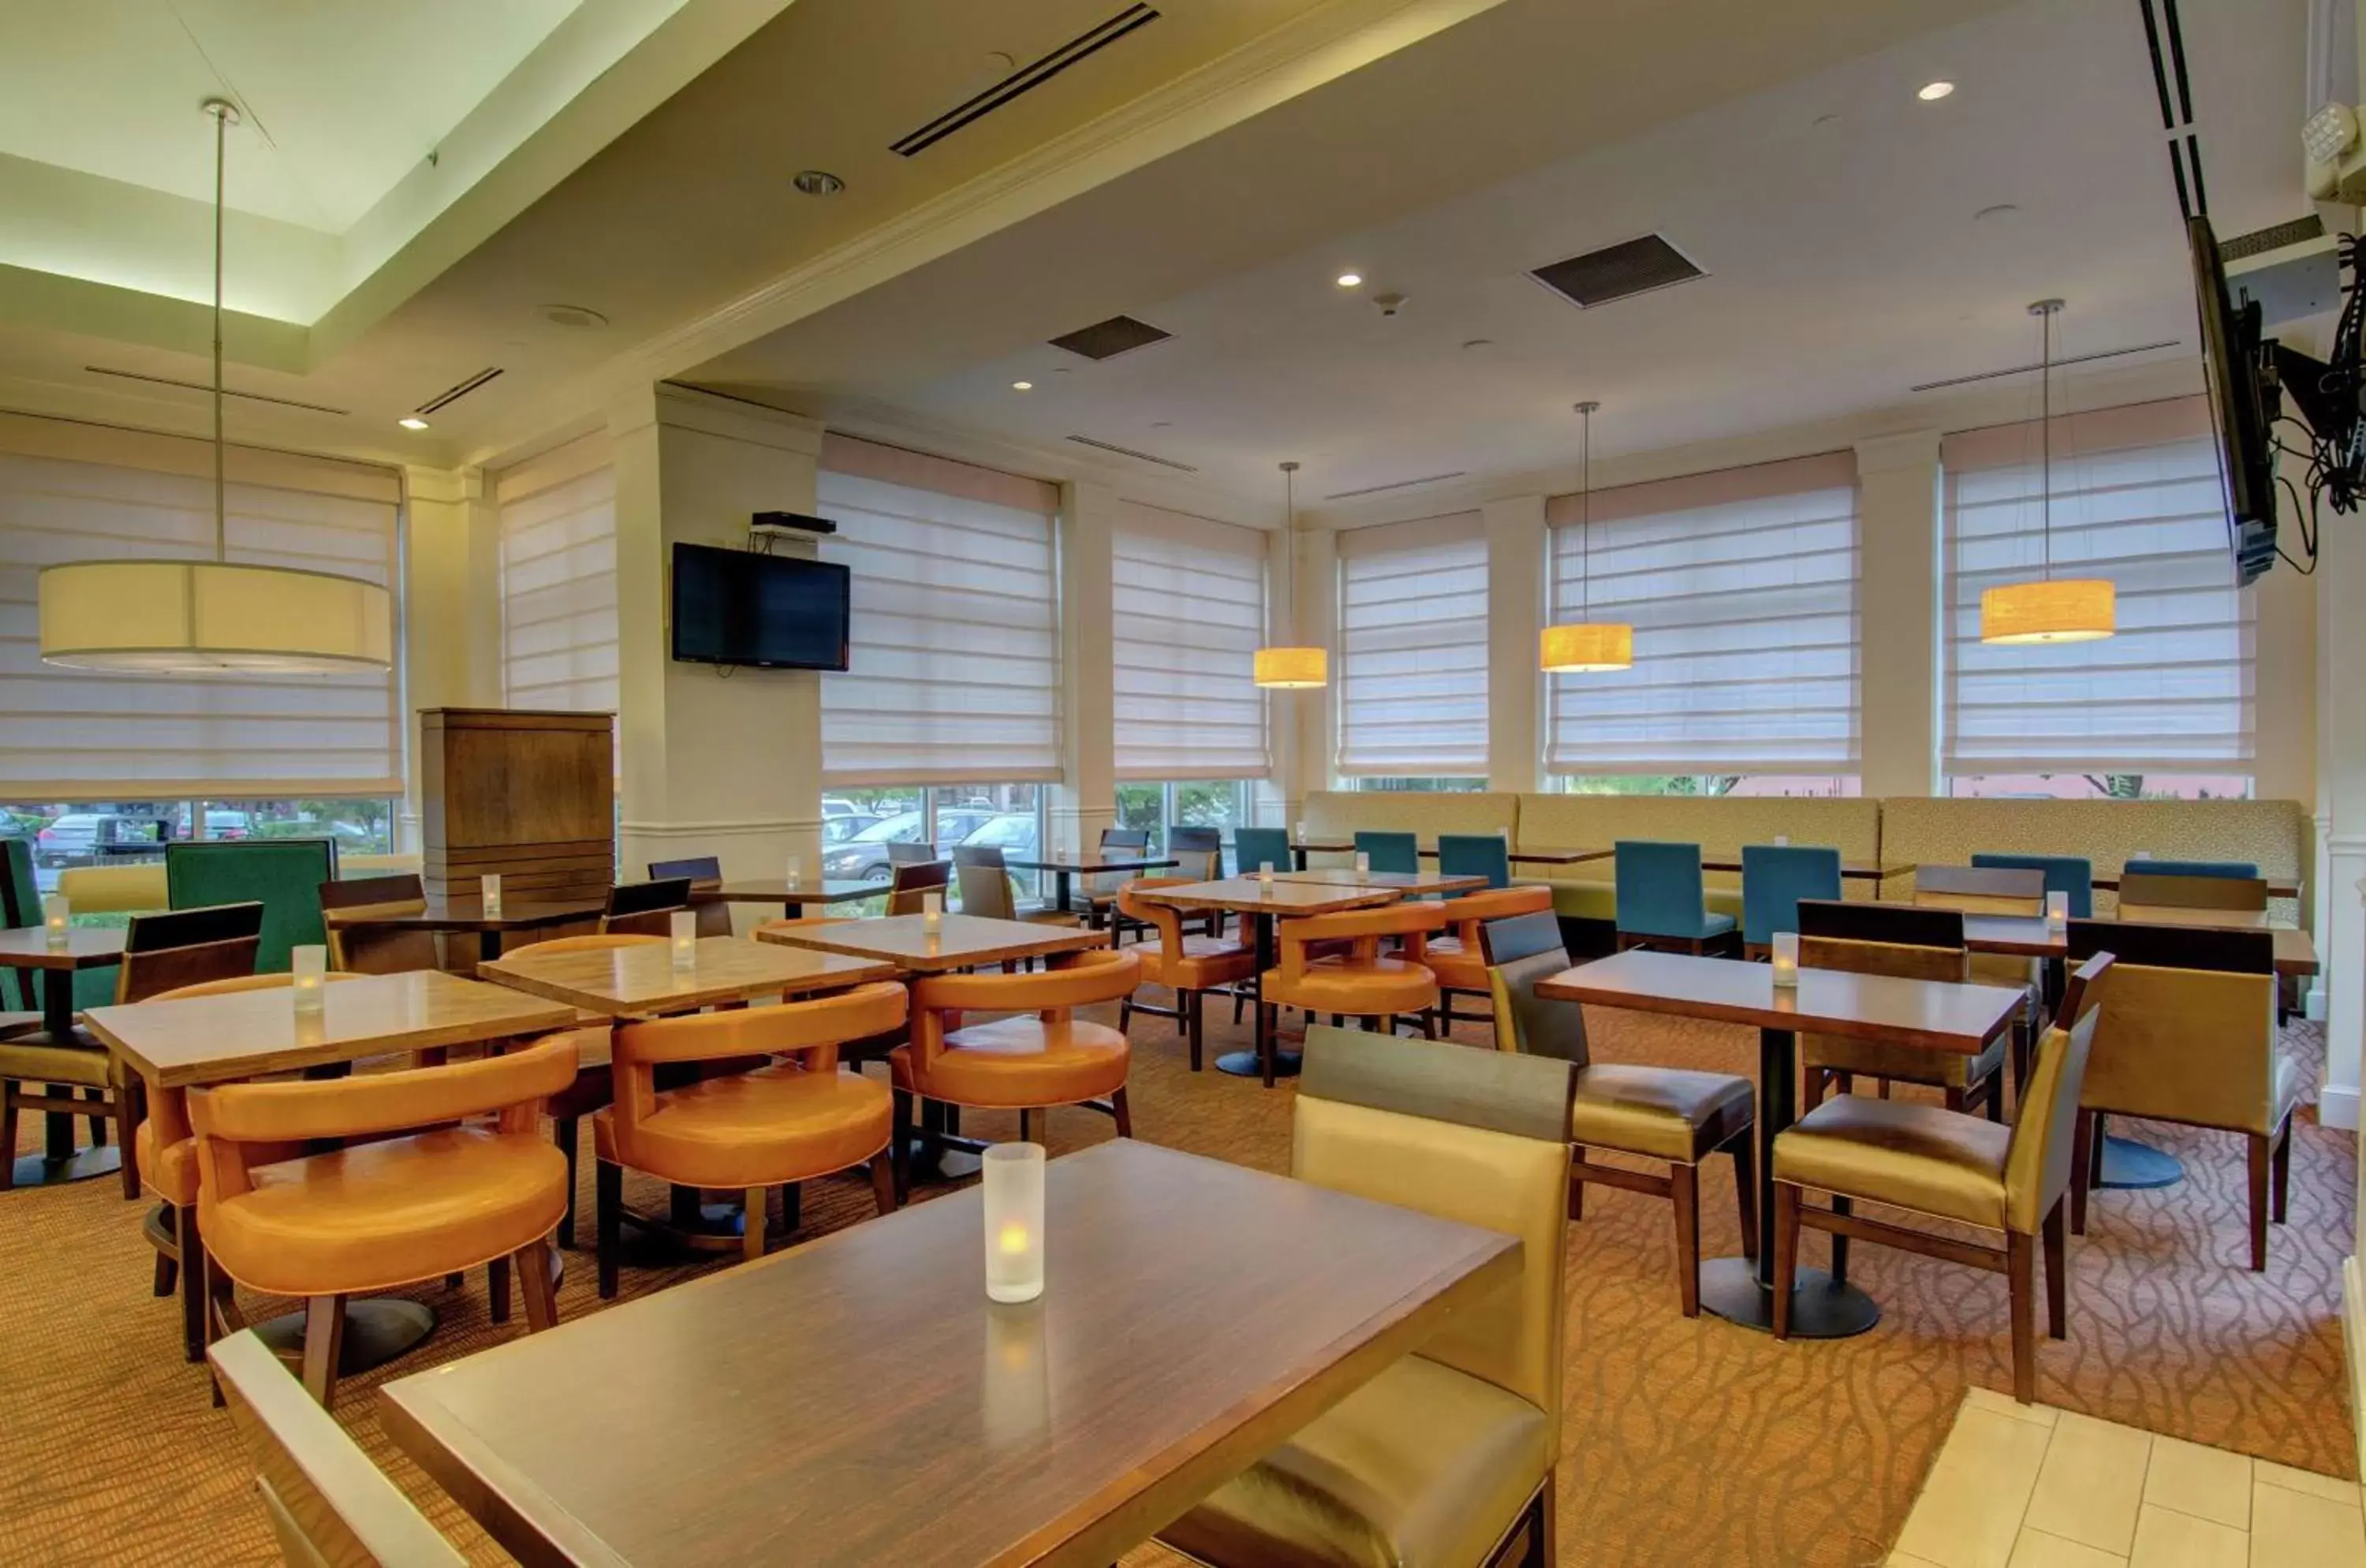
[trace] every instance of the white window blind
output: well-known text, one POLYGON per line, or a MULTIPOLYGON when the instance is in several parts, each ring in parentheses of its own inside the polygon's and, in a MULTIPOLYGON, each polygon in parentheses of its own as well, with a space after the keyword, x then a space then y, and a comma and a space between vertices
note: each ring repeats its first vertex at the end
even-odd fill
POLYGON ((1549 500, 1552 622, 1623 621, 1634 626, 1632 668, 1619 671, 1548 675, 1547 771, 1558 773, 1847 773, 1860 766, 1858 527, 1853 456, 1845 452, 1594 492, 1589 504, 1570 494, 1549 500))
POLYGON ((1988 646, 1978 640, 1981 591, 2041 575, 2045 551, 2038 430, 2034 423, 1974 431, 1946 437, 1946 705, 1943 763, 1951 774, 2158 770, 2211 772, 2248 768, 2254 761, 2254 593, 2236 587, 2207 405, 2193 398, 2057 418, 2054 432, 2053 575, 2105 578, 2116 583, 2117 635, 2106 640, 2056 646, 1988 646))
POLYGON ((1337 772, 1343 775, 1484 775, 1488 771, 1488 549, 1482 516, 1469 513, 1339 533, 1339 639, 1337 772))
POLYGON ((1268 771, 1265 694, 1254 684, 1254 656, 1263 638, 1268 536, 1261 532, 1129 502, 1121 503, 1112 538, 1115 776, 1124 780, 1223 779, 1264 776, 1268 771))
POLYGON ((1054 525, 1058 489, 1047 483, 835 434, 825 436, 818 509, 840 528, 820 545, 821 558, 846 564, 851 574, 851 670, 823 678, 823 776, 828 785, 1050 781, 1061 776, 1061 675, 1054 525))
POLYGON ((620 707, 614 480, 605 437, 587 436, 502 474, 496 488, 501 526, 504 698, 513 708, 614 712, 620 707))
MULTIPOLYGON (((66 670, 39 662, 36 579, 41 566, 97 558, 208 558, 216 551, 211 446, 198 440, 0 413, 0 799, 43 802, 184 796, 390 795, 400 793, 400 735, 392 674, 175 677, 66 670)), ((333 572, 393 587, 399 480, 392 469, 235 447, 227 460, 227 551, 230 560, 333 572)))

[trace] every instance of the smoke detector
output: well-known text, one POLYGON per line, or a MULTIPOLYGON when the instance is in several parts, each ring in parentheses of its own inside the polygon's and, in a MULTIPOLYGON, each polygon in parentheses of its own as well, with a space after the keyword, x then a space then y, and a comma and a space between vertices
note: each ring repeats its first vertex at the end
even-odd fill
POLYGON ((1406 302, 1406 298, 1403 293, 1391 292, 1373 296, 1371 301, 1383 317, 1395 317, 1406 302))

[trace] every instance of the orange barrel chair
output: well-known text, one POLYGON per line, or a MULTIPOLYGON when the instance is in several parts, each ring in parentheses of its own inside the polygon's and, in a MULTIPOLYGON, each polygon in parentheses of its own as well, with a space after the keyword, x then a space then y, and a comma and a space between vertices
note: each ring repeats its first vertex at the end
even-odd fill
MULTIPOLYGON (((1057 1105, 1082 1104, 1112 1116, 1120 1136, 1132 1136, 1126 1089, 1131 1046, 1122 1032, 1074 1018, 1076 1008, 1128 998, 1141 979, 1141 960, 1133 951, 1101 949, 1055 955, 1042 971, 1015 975, 942 975, 921 977, 911 985, 911 1040, 890 1054, 895 1096, 896 1181, 899 1197, 909 1193, 909 1155, 915 1100, 936 1106, 1019 1111, 1022 1141, 1031 1137, 1032 1112, 1057 1105), (967 1011, 1020 1014, 963 1028, 960 1021, 967 1011)), ((931 1141, 973 1149, 983 1145, 934 1130, 931 1141)))
MULTIPOLYGON (((881 982, 825 998, 634 1023, 614 1033, 614 1102, 595 1116, 599 1292, 603 1300, 615 1296, 623 1222, 658 1223, 625 1211, 621 1180, 627 1166, 682 1188, 738 1190, 747 1197, 740 1247, 749 1261, 764 1255, 770 1191, 869 1162, 881 1213, 896 1207, 892 1164, 885 1154, 893 1118, 887 1086, 839 1067, 839 1044, 891 1029, 905 1019, 907 999, 901 985, 881 982), (787 1057, 748 1071, 699 1078, 660 1093, 656 1082, 659 1067, 728 1062, 752 1057, 787 1057)), ((729 1238, 682 1235, 689 1246, 731 1245, 729 1238)))
POLYGON ((512 1054, 459 1064, 313 1081, 222 1085, 189 1090, 186 1103, 198 1142, 200 1228, 208 1259, 226 1278, 213 1294, 213 1325, 231 1333, 246 1326, 226 1284, 307 1300, 302 1370, 305 1384, 324 1407, 332 1407, 349 1296, 437 1279, 512 1255, 518 1260, 531 1329, 550 1327, 557 1317, 547 1241, 567 1205, 565 1160, 538 1134, 542 1102, 571 1083, 577 1071, 574 1041, 558 1034, 512 1054), (287 1143, 356 1138, 374 1140, 293 1159, 282 1158, 287 1143), (453 1124, 497 1114, 493 1125, 453 1124))
POLYGON ((1175 994, 1175 1006, 1168 1010, 1129 998, 1121 1003, 1119 1030, 1125 1032, 1134 1011, 1175 1019, 1188 1038, 1191 1071, 1202 1070, 1204 999, 1207 992, 1248 981, 1256 972, 1256 955, 1252 945, 1217 936, 1183 933, 1181 915, 1172 908, 1141 900, 1137 895, 1142 890, 1200 880, 1185 877, 1139 878, 1118 891, 1116 907, 1122 919, 1155 931, 1157 941, 1138 946, 1142 984, 1164 986, 1175 994))
POLYGON ((1418 1016, 1425 1036, 1435 1036, 1431 1013, 1439 1002, 1438 980, 1425 963, 1427 939, 1446 926, 1444 905, 1428 901, 1408 901, 1387 907, 1279 921, 1276 931, 1279 964, 1261 976, 1259 1004, 1267 1012, 1257 1034, 1268 1045, 1263 1075, 1268 1088, 1273 1080, 1274 1009, 1285 1006, 1319 1013, 1366 1019, 1376 1032, 1392 1032, 1395 1017, 1418 1016), (1402 942, 1397 953, 1384 956, 1379 950, 1381 940, 1394 937, 1402 942), (1312 951, 1317 944, 1346 942, 1346 951, 1320 954, 1312 951))
POLYGON ((1552 908, 1551 889, 1538 886, 1522 886, 1477 892, 1445 902, 1441 907, 1449 934, 1425 943, 1421 962, 1435 975, 1440 993, 1437 1017, 1449 1029, 1455 1022, 1480 1022, 1493 1026, 1493 994, 1479 930, 1488 921, 1549 910, 1552 908), (1458 995, 1475 997, 1482 1005, 1482 1012, 1457 1016, 1452 1000, 1458 995))

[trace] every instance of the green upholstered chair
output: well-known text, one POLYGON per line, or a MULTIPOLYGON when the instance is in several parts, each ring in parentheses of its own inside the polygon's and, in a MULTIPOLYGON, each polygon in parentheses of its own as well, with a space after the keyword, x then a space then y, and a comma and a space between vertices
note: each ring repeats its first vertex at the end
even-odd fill
POLYGON ((255 973, 285 973, 292 967, 291 950, 299 945, 326 945, 326 931, 319 887, 335 875, 334 842, 323 838, 171 843, 166 847, 165 863, 169 904, 175 910, 254 901, 265 908, 255 973))
POLYGON ((1295 863, 1287 830, 1276 828, 1243 828, 1234 830, 1235 875, 1255 877, 1261 865, 1270 864, 1276 872, 1290 871, 1295 863))
POLYGON ((1511 885, 1508 843, 1501 835, 1481 834, 1477 835, 1440 834, 1437 839, 1438 870, 1444 875, 1484 875, 1487 879, 1487 887, 1492 890, 1506 888, 1511 885))
POLYGON ((1409 832, 1359 830, 1354 834, 1355 850, 1359 854, 1369 856, 1370 871, 1390 874, 1411 874, 1421 870, 1416 835, 1409 832))
MULTIPOLYGON (((33 874, 30 842, 22 839, 0 840, 0 929, 17 929, 39 923, 39 898, 33 874)), ((30 972, 0 969, 0 1032, 39 1025, 39 1000, 30 972)), ((13 1157, 13 1150, 0 1150, 0 1157, 13 1157)))

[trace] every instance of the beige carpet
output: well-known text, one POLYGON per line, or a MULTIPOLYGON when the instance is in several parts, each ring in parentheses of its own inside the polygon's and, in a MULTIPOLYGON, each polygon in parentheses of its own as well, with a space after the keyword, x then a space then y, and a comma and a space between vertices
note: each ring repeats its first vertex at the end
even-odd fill
MULTIPOLYGON (((1635 1568, 1797 1564, 1847 1568, 1880 1562, 1967 1384, 2011 1387, 2002 1280, 1872 1247, 1858 1248, 1852 1272, 1885 1306, 1882 1325, 1855 1340, 1784 1345, 1713 1319, 1679 1317, 1666 1205, 1632 1194, 1600 1190, 1572 1234, 1568 1406, 1560 1492, 1563 1562, 1635 1568)), ((204 1373, 179 1359, 176 1303, 152 1299, 140 1214, 112 1179, 0 1194, 0 1383, 9 1408, 0 1437, 0 1562, 262 1563, 276 1561, 225 1416, 209 1406, 204 1373)), ((2177 1189, 2100 1195, 2087 1239, 2072 1247, 2070 1340, 2040 1350, 2040 1397, 2046 1403, 2320 1472, 2353 1474, 2338 1320, 2340 1263, 2351 1238, 2355 1143, 2304 1116, 2293 1157, 2291 1223, 2274 1231, 2268 1273, 2247 1272, 2243 1154, 2236 1139, 2144 1124, 2135 1130, 2185 1156, 2191 1178, 2177 1189)), ((1188 1069, 1167 1023, 1139 1019, 1132 1094, 1139 1136, 1271 1170, 1286 1167, 1290 1090, 1188 1069)), ((336 1414, 474 1557, 497 1562, 502 1555, 390 1448, 375 1420, 375 1385, 523 1331, 486 1321, 480 1276, 459 1292, 421 1289, 443 1317, 434 1339, 402 1362, 343 1385, 336 1414)), ((1600 1057, 1752 1070, 1752 1032, 1595 1011, 1589 1014, 1600 1057)), ((846 1179, 808 1190, 805 1217, 816 1232, 871 1215, 868 1184, 846 1179)), ((1720 1161, 1703 1190, 1705 1245, 1712 1255, 1738 1247, 1729 1171, 1720 1161)), ((574 1255, 561 1295, 561 1321, 596 1309, 589 1254, 574 1255)), ((1055 1153, 1110 1135, 1105 1118, 1073 1111, 1052 1118, 1055 1153)), ((2315 1028, 2296 1024, 2289 1036, 2315 1078, 2323 1046, 2315 1028)), ((683 1277, 626 1271, 627 1298, 683 1277)), ((993 1136, 1009 1130, 980 1116, 972 1127, 993 1136)))

